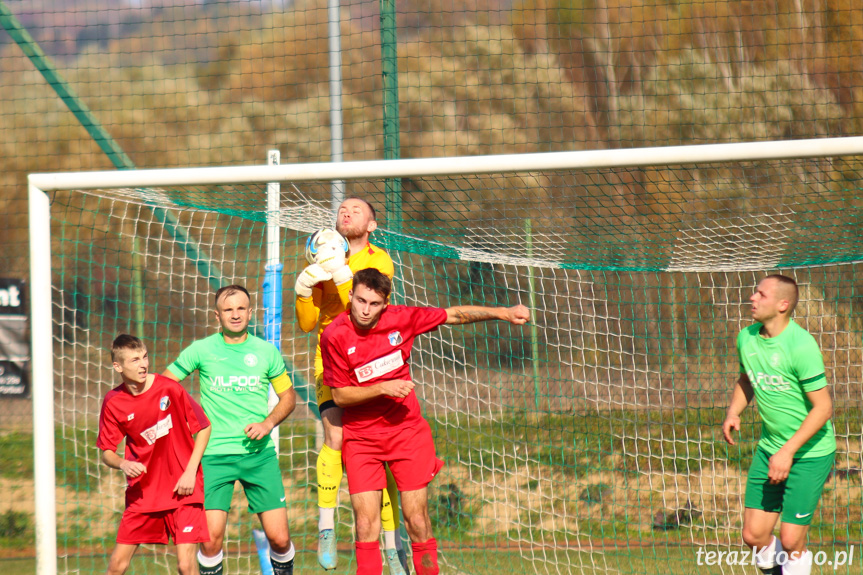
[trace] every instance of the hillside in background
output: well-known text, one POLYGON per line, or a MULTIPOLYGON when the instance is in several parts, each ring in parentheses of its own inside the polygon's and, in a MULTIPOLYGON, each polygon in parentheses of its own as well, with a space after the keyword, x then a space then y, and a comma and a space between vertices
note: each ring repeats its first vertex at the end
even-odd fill
MULTIPOLYGON (((512 153, 837 136, 861 133, 863 114, 863 65, 858 57, 863 45, 863 3, 856 0, 826 0, 810 11, 791 1, 702 2, 537 0, 461 2, 398 2, 399 107, 401 157, 417 157, 512 153)), ((7 2, 104 126, 139 168, 262 163, 268 148, 280 148, 284 162, 329 161, 330 153, 326 0, 308 0, 288 4, 168 0, 131 2, 41 0, 37 2, 7 2)), ((112 165, 6 33, 0 32, 0 192, 6 213, 24 216, 25 174, 35 171, 110 169, 112 165)), ((367 0, 343 4, 341 30, 345 160, 383 158, 383 95, 379 2, 367 0)), ((26 226, 19 224, 0 231, 0 242, 14 246, 26 241, 26 226)), ((7 267, 13 275, 25 274, 26 264, 15 254, 7 267)))

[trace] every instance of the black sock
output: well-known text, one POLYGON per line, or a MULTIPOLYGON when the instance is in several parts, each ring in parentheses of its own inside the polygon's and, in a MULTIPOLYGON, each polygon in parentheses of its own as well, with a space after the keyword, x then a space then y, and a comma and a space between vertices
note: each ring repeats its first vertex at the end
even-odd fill
MULTIPOLYGON (((286 562, 280 562, 270 557, 274 575, 293 575, 293 570, 294 560, 292 559, 286 562)), ((200 575, 204 575, 203 573, 200 575)))
POLYGON ((200 575, 223 575, 223 563, 220 562, 219 564, 213 567, 205 567, 199 564, 199 571, 200 575))

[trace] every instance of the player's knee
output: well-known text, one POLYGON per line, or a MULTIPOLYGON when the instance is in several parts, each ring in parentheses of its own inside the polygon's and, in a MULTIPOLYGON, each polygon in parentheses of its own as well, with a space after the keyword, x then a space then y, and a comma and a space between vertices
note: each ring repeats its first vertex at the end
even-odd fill
POLYGON ((760 548, 770 544, 772 537, 772 533, 762 533, 754 529, 750 526, 744 525, 742 532, 742 538, 747 547, 756 547, 760 548))
POLYGON ((112 556, 109 561, 109 563, 107 571, 107 575, 123 575, 130 564, 129 560, 120 559, 116 557, 112 556))
POLYGON ((376 540, 380 533, 381 525, 379 516, 370 516, 358 515, 355 520, 358 540, 363 541, 371 541, 376 540))
POLYGON ((178 571, 180 575, 194 575, 196 572, 195 568, 197 564, 197 557, 193 554, 186 555, 178 554, 177 560, 178 564, 178 571))
POLYGON ((794 552, 802 552, 805 548, 806 534, 805 530, 792 530, 781 529, 780 534, 780 541, 783 549, 789 553, 794 552))
POLYGON ((283 554, 288 552, 291 541, 289 534, 286 532, 268 533, 267 535, 270 546, 276 553, 283 554))
POLYGON ((205 557, 215 557, 222 549, 223 539, 223 535, 217 534, 210 532, 210 541, 200 543, 201 551, 205 557))
POLYGON ((405 527, 412 541, 418 542, 426 541, 431 538, 431 524, 429 516, 421 511, 405 515, 405 527))

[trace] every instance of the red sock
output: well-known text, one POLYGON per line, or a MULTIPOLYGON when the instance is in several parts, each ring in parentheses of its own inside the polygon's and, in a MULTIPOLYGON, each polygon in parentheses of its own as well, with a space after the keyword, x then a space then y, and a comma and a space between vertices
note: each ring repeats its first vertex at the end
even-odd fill
POLYGON ((379 541, 372 542, 355 542, 357 565, 356 575, 381 575, 383 570, 383 564, 380 549, 379 541))
POLYGON ((432 538, 424 542, 418 543, 412 543, 413 558, 413 562, 415 569, 417 575, 439 575, 439 570, 437 552, 437 544, 436 539, 432 538))

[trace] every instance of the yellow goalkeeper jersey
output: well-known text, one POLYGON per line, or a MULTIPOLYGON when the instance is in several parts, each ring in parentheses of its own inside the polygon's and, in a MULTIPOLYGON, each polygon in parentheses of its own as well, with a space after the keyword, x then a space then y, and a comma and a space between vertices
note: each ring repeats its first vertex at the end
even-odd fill
MULTIPOLYGON (((296 297, 295 304, 296 316, 301 329, 307 333, 318 327, 318 343, 316 347, 315 366, 315 376, 319 376, 323 371, 322 359, 320 347, 320 335, 336 316, 345 311, 349 301, 349 293, 352 287, 352 282, 346 282, 340 286, 336 286, 330 279, 315 286, 311 297, 296 297)), ((374 268, 392 279, 394 275, 394 266, 391 258, 384 250, 368 242, 366 247, 349 257, 347 263, 353 273, 366 268, 374 268)))

